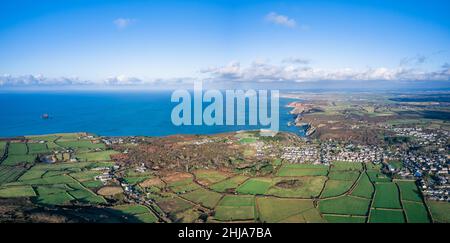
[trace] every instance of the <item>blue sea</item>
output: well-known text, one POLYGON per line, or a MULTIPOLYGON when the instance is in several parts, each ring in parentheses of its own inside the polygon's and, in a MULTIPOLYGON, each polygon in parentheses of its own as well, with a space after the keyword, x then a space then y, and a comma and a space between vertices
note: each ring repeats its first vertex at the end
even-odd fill
MULTIPOLYGON (((258 126, 209 126, 205 125, 197 126, 174 126, 171 121, 171 110, 177 103, 171 103, 171 92, 166 91, 150 92, 112 92, 18 92, 0 93, 1 114, 0 125, 0 137, 4 137, 72 132, 87 132, 105 136, 163 136, 177 134, 211 134, 242 130, 252 130, 266 127, 258 126), (42 114, 49 114, 49 119, 42 119, 42 114)), ((293 100, 280 98, 280 130, 304 135, 304 131, 296 127, 287 125, 289 121, 293 121, 292 115, 288 114, 290 109, 285 106, 293 100)))

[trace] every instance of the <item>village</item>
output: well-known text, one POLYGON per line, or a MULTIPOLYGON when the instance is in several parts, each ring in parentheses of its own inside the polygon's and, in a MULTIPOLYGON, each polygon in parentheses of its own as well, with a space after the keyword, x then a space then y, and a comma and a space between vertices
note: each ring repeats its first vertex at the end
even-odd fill
POLYGON ((423 192, 424 196, 431 200, 444 201, 450 201, 449 195, 450 189, 449 162, 448 147, 449 132, 444 130, 435 131, 418 128, 397 128, 391 129, 400 137, 413 137, 414 141, 409 141, 400 146, 387 146, 365 145, 333 141, 315 142, 309 142, 302 146, 288 146, 283 148, 283 152, 281 158, 292 163, 311 163, 328 165, 334 161, 342 161, 362 163, 371 163, 383 165, 385 172, 395 178, 412 179, 417 180, 423 192))

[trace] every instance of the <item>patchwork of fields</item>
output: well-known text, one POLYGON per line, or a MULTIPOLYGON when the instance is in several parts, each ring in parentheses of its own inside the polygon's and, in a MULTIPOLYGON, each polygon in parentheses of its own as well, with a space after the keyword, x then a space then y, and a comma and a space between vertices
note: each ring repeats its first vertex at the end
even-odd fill
MULTIPOLYGON (((0 198, 28 197, 36 205, 64 205, 79 204, 104 207, 121 215, 129 215, 130 222, 159 222, 168 219, 172 222, 271 222, 389 223, 406 222, 412 223, 439 222, 448 222, 448 205, 431 202, 427 205, 414 181, 394 180, 383 174, 379 165, 345 162, 333 162, 330 166, 309 164, 290 164, 280 160, 273 164, 270 174, 256 176, 242 172, 225 170, 197 169, 187 172, 173 172, 163 175, 140 171, 130 167, 112 173, 115 163, 111 161, 111 156, 119 152, 107 148, 97 137, 78 134, 55 134, 55 135, 27 137, 21 140, 0 143, 0 152, 5 155, 0 164, 0 198), (97 179, 106 174, 115 176, 113 181, 105 182, 97 179), (52 158, 52 163, 41 161, 42 154, 52 158), (129 200, 140 195, 144 200, 129 200)), ((242 140, 243 145, 253 141, 242 140)))
MULTIPOLYGON (((54 134, 56 135, 26 137, 22 139, 0 143, 2 153, 4 157, 0 164, 0 198, 13 198, 28 197, 34 204, 45 206, 60 206, 77 204, 88 205, 95 207, 101 205, 106 206, 110 205, 104 197, 95 192, 103 187, 105 183, 95 178, 110 171, 115 164, 110 156, 118 152, 111 150, 106 150, 106 146, 95 137, 84 134, 54 134), (43 156, 48 160, 42 161, 43 156)), ((158 218, 146 206, 136 205, 123 205, 119 207, 111 207, 111 213, 120 216, 132 211, 130 218, 136 222, 157 222, 158 218), (138 207, 140 211, 135 213, 138 207)))
POLYGON ((186 223, 186 212, 192 213, 196 207, 201 207, 209 222, 307 222, 358 223, 408 222, 415 223, 432 221, 419 191, 414 181, 393 181, 381 173, 379 166, 357 163, 337 162, 329 166, 306 164, 280 164, 273 176, 252 177, 211 170, 194 171, 190 173, 181 173, 161 179, 167 186, 161 185, 157 188, 153 186, 146 189, 164 212, 181 221, 186 223), (169 187, 169 191, 163 189, 169 187))

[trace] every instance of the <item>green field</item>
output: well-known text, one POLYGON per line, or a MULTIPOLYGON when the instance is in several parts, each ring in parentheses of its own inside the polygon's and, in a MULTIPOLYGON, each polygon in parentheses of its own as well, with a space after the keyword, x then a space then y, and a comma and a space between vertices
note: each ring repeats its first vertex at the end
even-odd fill
POLYGON ((23 173, 27 171, 27 169, 21 166, 6 166, 0 165, 0 184, 2 184, 16 181, 23 173))
MULTIPOLYGON (((327 222, 322 216, 316 208, 314 208, 303 212, 302 213, 297 216, 299 216, 303 217, 304 221, 307 223, 325 223, 327 222)), ((290 221, 285 221, 288 222, 290 221)))
POLYGON ((111 157, 110 156, 118 153, 117 151, 111 150, 107 150, 105 151, 94 152, 82 153, 76 155, 76 156, 79 161, 110 161, 111 159, 111 157))
POLYGON ((35 186, 35 189, 38 195, 40 196, 52 194, 64 193, 65 192, 72 189, 65 184, 55 184, 53 185, 49 185, 35 186))
MULTIPOLYGON (((315 210, 313 204, 311 200, 285 199, 273 198, 263 197, 259 197, 256 199, 258 211, 259 221, 269 223, 273 223, 277 222, 293 217, 297 216, 311 209, 315 210)), ((304 221, 304 216, 299 216, 301 217, 296 217, 293 221, 304 221)))
POLYGON ((105 149, 105 145, 101 143, 93 143, 90 141, 85 140, 65 141, 58 140, 56 143, 60 146, 65 148, 69 148, 86 151, 86 150, 93 149, 97 149, 97 148, 101 149, 105 149))
POLYGON ((229 176, 225 173, 223 173, 219 171, 211 170, 198 170, 193 172, 195 174, 197 181, 201 181, 204 182, 209 185, 209 184, 213 184, 221 181, 226 179, 229 176))
POLYGON ((31 197, 36 196, 36 195, 32 187, 30 186, 10 186, 12 187, 0 188, 0 197, 4 198, 19 197, 31 197))
POLYGON ((216 192, 211 191, 201 188, 196 190, 182 195, 182 197, 190 201, 200 204, 205 207, 213 209, 219 201, 221 199, 222 195, 216 192))
POLYGON ((241 194, 243 194, 262 195, 266 193, 272 185, 272 180, 268 178, 251 178, 238 187, 236 191, 241 194))
POLYGON ((225 195, 221 200, 218 205, 221 206, 252 206, 254 205, 255 197, 251 195, 225 195))
POLYGON ((375 186, 376 190, 375 195, 373 207, 378 208, 380 208, 401 209, 401 206, 399 198, 399 194, 398 189, 395 183, 377 183, 375 186))
POLYGON ((85 170, 85 171, 70 173, 70 176, 81 182, 93 180, 96 176, 101 175, 102 173, 101 171, 91 170, 85 170))
POLYGON ((319 205, 319 209, 321 213, 326 214, 334 214, 355 215, 360 215, 365 216, 368 212, 370 204, 370 200, 355 197, 347 196, 342 196, 342 197, 331 199, 320 200, 319 205))
POLYGON ((350 189, 353 184, 353 181, 337 180, 328 180, 326 183, 323 193, 321 194, 321 198, 333 197, 341 195, 345 193, 350 189))
POLYGON ((54 141, 61 137, 60 136, 55 134, 55 135, 34 136, 26 136, 27 139, 33 141, 45 141, 47 146, 48 150, 51 150, 59 148, 59 147, 54 141))
POLYGON ((28 154, 38 154, 47 153, 51 151, 48 149, 46 144, 42 143, 28 143, 27 145, 29 150, 28 154))
POLYGON ((361 171, 363 168, 362 164, 358 162, 350 162, 340 161, 336 161, 332 163, 332 165, 331 170, 344 171, 361 171))
POLYGON ((106 203, 105 199, 102 197, 97 195, 90 191, 86 189, 75 189, 77 190, 68 191, 69 194, 78 201, 83 203, 96 204, 102 203, 106 203))
POLYGON ((0 157, 3 155, 6 149, 7 142, 1 141, 0 142, 0 157))
MULTIPOLYGON (((6 184, 8 187, 5 189, 24 187, 28 187, 33 186, 38 194, 35 199, 36 203, 56 205, 68 204, 75 200, 82 203, 97 204, 106 202, 103 197, 97 195, 83 186, 76 180, 64 173, 70 173, 73 168, 65 166, 68 164, 63 164, 64 166, 55 166, 55 169, 59 168, 61 170, 49 170, 45 169, 52 165, 46 164, 42 164, 32 168, 20 177, 19 181, 6 184), (51 173, 52 175, 46 176, 51 173)), ((90 171, 72 173, 72 176, 80 180, 87 179, 92 179, 91 176, 94 176, 94 172, 90 171)), ((73 163, 75 170, 79 170, 80 163, 73 163)), ((85 164, 82 166, 92 166, 92 164, 85 164)))
POLYGON ((252 206, 230 207, 228 206, 217 206, 215 209, 214 219, 221 221, 226 221, 247 220, 253 220, 255 217, 254 213, 255 211, 254 207, 252 206))
POLYGON ((253 196, 239 195, 228 195, 222 198, 215 210, 214 218, 221 221, 244 220, 249 220, 254 219, 255 215, 255 199, 253 196))
POLYGON ((422 203, 422 198, 420 190, 419 190, 414 181, 396 181, 396 184, 399 186, 402 200, 413 201, 422 203))
POLYGON ((0 164, 3 165, 7 165, 12 166, 25 163, 34 163, 36 159, 36 156, 34 155, 26 155, 28 154, 16 155, 18 154, 10 155, 8 153, 8 157, 0 164))
POLYGON ((45 164, 39 164, 34 166, 33 168, 45 170, 58 171, 64 170, 73 172, 77 172, 81 170, 82 169, 90 169, 100 167, 112 167, 114 164, 114 162, 65 162, 61 162, 63 163, 45 164))
POLYGON ((138 214, 133 216, 135 217, 137 222, 146 223, 154 223, 158 221, 158 219, 153 213, 149 212, 148 213, 138 214))
POLYGON ((399 210, 379 209, 372 209, 370 212, 369 221, 367 222, 372 223, 404 223, 405 221, 404 217, 403 212, 399 210))
POLYGON ((69 204, 75 199, 66 192, 62 192, 58 193, 45 195, 40 195, 36 198, 36 202, 40 204, 55 205, 62 205, 69 204))
POLYGON ((428 201, 427 202, 427 203, 431 212, 432 217, 434 222, 441 223, 450 223, 450 203, 446 202, 428 201))
POLYGON ((60 133, 56 134, 53 134, 59 136, 61 140, 76 140, 82 136, 82 134, 80 133, 60 133))
POLYGON ((159 198, 155 199, 158 205, 164 212, 169 213, 172 215, 176 214, 176 213, 184 211, 193 207, 193 206, 194 205, 187 201, 175 196, 168 196, 170 197, 159 198))
POLYGON ((331 170, 331 171, 328 175, 329 179, 334 180, 342 180, 353 181, 353 182, 357 180, 359 176, 359 172, 355 171, 341 171, 331 170))
POLYGON ((373 185, 370 181, 369 177, 364 173, 361 177, 356 186, 351 193, 351 195, 371 199, 374 191, 375 190, 373 185))
POLYGON ((63 175, 68 173, 72 173, 79 172, 82 170, 78 168, 70 168, 72 169, 60 170, 47 170, 42 176, 42 178, 44 178, 56 176, 63 175))
POLYGON ((378 171, 367 171, 367 173, 370 179, 373 183, 378 182, 391 182, 391 179, 385 175, 378 171))
POLYGON ((323 165, 301 164, 285 164, 283 165, 282 165, 277 174, 277 176, 290 176, 288 177, 297 176, 323 176, 327 175, 328 171, 328 167, 323 165))
POLYGON ((359 217, 343 215, 323 215, 324 218, 330 223, 365 223, 366 219, 366 217, 359 217))
POLYGON ((23 155, 27 154, 28 149, 26 144, 24 143, 11 143, 9 144, 8 153, 10 155, 23 155))
POLYGON ((34 166, 21 176, 18 180, 21 181, 29 180, 33 179, 37 179, 42 178, 42 177, 47 171, 48 170, 44 170, 37 168, 39 167, 34 166))
POLYGON ((327 177, 319 176, 312 176, 310 177, 297 177, 293 178, 281 177, 274 178, 274 185, 264 194, 268 195, 272 195, 280 197, 291 197, 306 198, 317 197, 320 193, 323 187, 327 177))
POLYGON ((26 139, 34 141, 44 141, 48 142, 53 141, 59 138, 59 136, 58 135, 54 135, 50 134, 51 135, 45 135, 27 136, 25 137, 26 139))
POLYGON ((402 203, 406 216, 408 224, 409 223, 429 223, 430 221, 426 208, 421 201, 420 203, 414 202, 407 202, 403 201, 402 203))
POLYGON ((380 171, 382 167, 382 164, 366 163, 365 165, 368 171, 369 170, 376 171, 380 171))
POLYGON ((65 184, 78 183, 78 182, 69 176, 65 175, 59 175, 55 176, 40 178, 28 180, 21 180, 17 182, 10 183, 7 185, 16 185, 14 184, 23 185, 42 185, 61 184, 65 184))
POLYGON ((103 184, 101 181, 96 180, 92 180, 90 181, 84 181, 83 180, 82 185, 90 189, 93 189, 98 188, 104 185, 103 184))
POLYGON ((232 190, 236 188, 242 183, 248 179, 248 177, 240 175, 238 175, 217 183, 210 186, 211 189, 218 192, 224 192, 228 190, 232 190))
POLYGON ((190 178, 186 179, 170 183, 169 186, 169 187, 173 192, 178 193, 183 193, 195 190, 200 188, 200 186, 194 182, 193 183, 193 178, 190 178))
MULTIPOLYGON (((106 203, 105 199, 86 188, 77 181, 66 175, 59 176, 55 176, 42 179, 31 180, 38 194, 38 203, 49 204, 67 204, 69 201, 74 200, 81 203, 96 204, 102 203, 106 203)), ((29 181, 25 181, 25 182, 29 183, 29 181)))

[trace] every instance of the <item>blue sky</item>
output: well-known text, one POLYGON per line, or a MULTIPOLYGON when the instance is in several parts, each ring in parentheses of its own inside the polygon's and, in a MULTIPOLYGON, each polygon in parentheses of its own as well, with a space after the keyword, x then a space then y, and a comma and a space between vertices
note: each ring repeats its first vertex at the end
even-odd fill
POLYGON ((17 0, 0 3, 1 18, 0 25, 0 85, 30 83, 35 84, 85 82, 104 82, 112 84, 159 83, 200 78, 205 80, 267 82, 298 82, 316 80, 435 80, 449 81, 450 45, 450 2, 435 0, 423 1, 385 0, 299 1, 213 0, 115 1, 87 0, 45 1, 31 1, 17 0))

